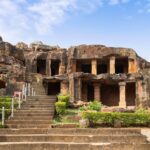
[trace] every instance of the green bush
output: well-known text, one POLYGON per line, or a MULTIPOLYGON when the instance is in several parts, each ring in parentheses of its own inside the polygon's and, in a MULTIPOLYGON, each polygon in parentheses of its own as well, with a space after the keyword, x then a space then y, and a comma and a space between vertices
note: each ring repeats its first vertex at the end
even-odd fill
POLYGON ((92 102, 90 102, 88 108, 89 106, 89 110, 91 110, 100 111, 102 106, 101 102, 99 102, 95 100, 92 102))
POLYGON ((61 115, 65 114, 66 106, 66 102, 63 102, 59 101, 55 103, 56 111, 58 115, 61 115))
POLYGON ((69 103, 70 96, 68 95, 64 95, 60 94, 57 96, 58 100, 58 101, 63 102, 65 102, 67 107, 68 107, 69 103))
MULTIPOLYGON (((5 118, 8 118, 9 117, 11 113, 11 109, 5 109, 5 118)), ((2 109, 0 107, 0 120, 2 117, 2 109)))
POLYGON ((101 111, 102 106, 101 102, 95 100, 91 102, 86 106, 83 106, 78 109, 81 111, 85 111, 90 110, 97 111, 101 111))
POLYGON ((8 96, 4 96, 6 97, 0 97, 0 102, 11 102, 12 100, 12 98, 8 96))
POLYGON ((137 113, 147 113, 149 112, 145 109, 143 108, 139 108, 134 112, 137 113))
MULTIPOLYGON (((11 107, 12 103, 13 102, 0 102, 0 108, 5 107, 5 109, 11 109, 12 105, 11 107)), ((17 108, 18 104, 17 102, 14 102, 14 108, 17 108)))
POLYGON ((0 122, 0 128, 4 128, 4 127, 0 122))
POLYGON ((86 111, 82 113, 82 117, 89 120, 91 124, 104 124, 108 126, 113 126, 115 121, 118 120, 122 122, 122 126, 128 127, 129 126, 147 126, 147 125, 150 121, 150 114, 148 113, 122 113, 118 112, 110 113, 106 113, 90 111, 86 111))

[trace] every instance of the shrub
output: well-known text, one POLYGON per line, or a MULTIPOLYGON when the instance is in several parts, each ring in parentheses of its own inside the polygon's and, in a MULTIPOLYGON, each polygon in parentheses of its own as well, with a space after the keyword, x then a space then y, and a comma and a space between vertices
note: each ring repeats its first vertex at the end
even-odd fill
POLYGON ((134 112, 137 113, 147 113, 149 112, 145 109, 143 108, 139 108, 134 112))
POLYGON ((1 124, 0 123, 0 128, 4 128, 5 127, 1 124))
POLYGON ((83 106, 78 109, 81 111, 88 111, 86 110, 100 111, 102 107, 102 106, 101 102, 99 102, 95 100, 94 101, 89 103, 87 106, 83 106))
POLYGON ((11 102, 12 100, 12 98, 8 96, 4 96, 6 97, 0 97, 0 102, 11 102))
MULTIPOLYGON (((0 108, 4 107, 6 109, 11 109, 12 105, 12 102, 0 102, 0 108)), ((17 108, 18 104, 17 102, 14 102, 14 108, 17 108)))
MULTIPOLYGON (((5 118, 8 118, 9 117, 11 113, 11 109, 5 109, 5 118)), ((2 116, 2 109, 0 107, 0 120, 2 116)))
POLYGON ((88 108, 89 106, 89 110, 91 110, 100 111, 102 106, 101 102, 99 102, 95 100, 92 102, 90 102, 88 108))
POLYGON ((81 111, 87 111, 88 109, 88 107, 87 106, 83 106, 78 109, 81 111))
POLYGON ((147 125, 150 121, 150 114, 148 113, 122 113, 118 112, 112 113, 93 112, 94 111, 87 111, 82 113, 82 117, 89 120, 91 124, 104 124, 109 126, 113 126, 115 121, 118 120, 122 122, 122 126, 128 127, 129 126, 147 126, 147 125))
POLYGON ((64 95, 60 94, 57 96, 58 100, 58 101, 63 102, 65 102, 67 107, 68 107, 69 103, 70 96, 68 95, 64 95))
POLYGON ((55 103, 56 111, 58 115, 63 115, 65 113, 66 107, 66 103, 64 102, 59 101, 55 103))

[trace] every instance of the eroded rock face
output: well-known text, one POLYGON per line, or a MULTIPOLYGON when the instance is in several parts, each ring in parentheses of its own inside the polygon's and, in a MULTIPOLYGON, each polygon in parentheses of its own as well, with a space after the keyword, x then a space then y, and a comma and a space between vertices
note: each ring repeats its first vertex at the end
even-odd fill
MULTIPOLYGON (((58 46, 52 46, 46 45, 41 42, 34 42, 29 46, 22 42, 20 42, 14 46, 7 42, 3 42, 2 38, 0 38, 0 73, 4 80, 7 84, 6 91, 10 94, 14 93, 12 89, 21 91, 21 86, 24 82, 28 82, 42 86, 45 91, 52 90, 47 88, 50 82, 53 88, 59 92, 66 93, 70 94, 71 98, 71 102, 76 103, 81 101, 88 102, 89 100, 96 99, 100 100, 107 106, 123 104, 129 105, 135 105, 140 107, 145 106, 145 107, 150 106, 150 63, 138 56, 134 50, 126 48, 121 48, 107 47, 103 45, 82 45, 71 47, 68 49, 61 48, 58 46), (127 98, 126 102, 121 100, 122 97, 124 101, 126 96, 127 98), (103 94, 106 90, 110 91, 106 94, 103 94), (114 93, 112 92, 116 92, 115 94, 109 95, 109 93, 114 93), (113 97, 116 102, 112 102, 113 97), (122 89, 122 95, 119 93, 122 89), (54 83, 60 83, 56 85, 54 83), (102 90, 100 89, 102 84, 102 90), (106 101, 111 103, 105 103, 106 101), (92 93, 91 95, 88 93, 92 93)), ((48 92, 51 93, 52 91, 48 92)))
POLYGON ((14 46, 9 43, 5 42, 2 41, 0 44, 0 70, 1 80, 3 80, 6 84, 6 88, 5 86, 7 92, 4 94, 11 94, 13 93, 15 89, 15 85, 19 82, 23 82, 24 80, 25 73, 24 58, 24 54, 22 50, 18 49, 14 46))
POLYGON ((16 44, 16 48, 22 50, 28 50, 28 45, 23 42, 20 42, 16 44))

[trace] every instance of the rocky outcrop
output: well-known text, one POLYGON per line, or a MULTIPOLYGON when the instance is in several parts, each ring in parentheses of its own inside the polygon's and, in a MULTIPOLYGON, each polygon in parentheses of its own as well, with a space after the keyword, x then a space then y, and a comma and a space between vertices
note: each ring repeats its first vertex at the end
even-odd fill
POLYGON ((24 60, 24 54, 23 50, 18 48, 7 42, 3 42, 1 39, 0 46, 0 74, 2 78, 0 79, 3 80, 6 84, 6 94, 12 94, 14 90, 16 90, 18 89, 17 86, 19 83, 20 82, 24 82, 25 69, 24 60))
MULTIPOLYGON (((70 92, 71 97, 72 101, 77 100, 82 100, 88 92, 87 91, 88 82, 93 86, 93 93, 96 88, 95 98, 99 90, 99 86, 95 83, 102 84, 114 84, 118 87, 120 82, 124 82, 124 85, 128 84, 127 86, 132 86, 135 85, 136 93, 136 105, 148 106, 150 102, 150 63, 137 55, 137 53, 133 49, 117 47, 109 47, 102 45, 81 45, 68 48, 70 49, 61 48, 58 46, 50 46, 45 44, 41 42, 33 42, 28 46, 26 43, 22 42, 17 43, 15 46, 7 42, 4 42, 2 38, 0 38, 0 73, 3 77, 3 80, 8 83, 7 85, 8 89, 14 89, 19 82, 36 82, 34 77, 41 74, 40 83, 45 85, 44 86, 47 90, 49 82, 60 82, 60 88, 67 87, 66 92, 70 92), (131 82, 134 85, 129 85, 131 82), (82 83, 84 84, 82 87, 82 83)), ((130 98, 132 99, 133 94, 130 98)))
POLYGON ((121 56, 126 56, 131 58, 135 58, 137 55, 134 50, 126 48, 119 48, 111 47, 107 47, 103 45, 79 45, 81 46, 77 46, 69 48, 68 53, 69 53, 69 57, 72 58, 80 59, 84 58, 88 59, 93 58, 91 59, 96 58, 100 58, 107 57, 112 55, 121 56))

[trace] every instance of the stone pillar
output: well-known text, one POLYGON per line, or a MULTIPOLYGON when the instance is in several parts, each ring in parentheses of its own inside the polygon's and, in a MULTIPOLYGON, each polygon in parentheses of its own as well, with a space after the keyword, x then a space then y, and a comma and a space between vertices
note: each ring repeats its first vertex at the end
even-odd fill
POLYGON ((136 106, 138 107, 142 107, 148 105, 148 101, 149 97, 147 90, 146 83, 144 81, 140 80, 139 79, 136 83, 136 106))
POLYGON ((95 75, 97 75, 97 60, 92 60, 92 68, 91 73, 95 75))
POLYGON ((51 76, 51 60, 49 59, 47 59, 46 64, 46 75, 51 76))
POLYGON ((78 99, 81 100, 82 100, 82 81, 80 77, 78 80, 78 99))
POLYGON ((72 72, 76 72, 76 60, 72 60, 72 72))
POLYGON ((61 84, 61 93, 65 95, 68 94, 69 91, 68 86, 68 82, 62 81, 61 84))
POLYGON ((128 73, 136 73, 137 72, 137 68, 136 61, 135 59, 130 59, 129 57, 128 64, 128 73))
POLYGON ((110 60, 109 71, 110 74, 114 74, 115 72, 115 57, 113 56, 109 58, 111 59, 110 60))
POLYGON ((70 78, 69 76, 69 92, 71 99, 72 102, 76 101, 75 100, 75 85, 74 80, 75 80, 73 75, 72 74, 70 78))
POLYGON ((100 93, 101 95, 100 90, 100 83, 94 83, 94 99, 98 101, 102 100, 101 99, 100 93))
POLYGON ((59 75, 63 75, 65 72, 65 65, 61 63, 60 62, 59 71, 59 75))
POLYGON ((120 94, 119 99, 120 97, 119 102, 119 107, 125 108, 126 106, 126 83, 124 82, 120 82, 119 84, 120 90, 120 94))

